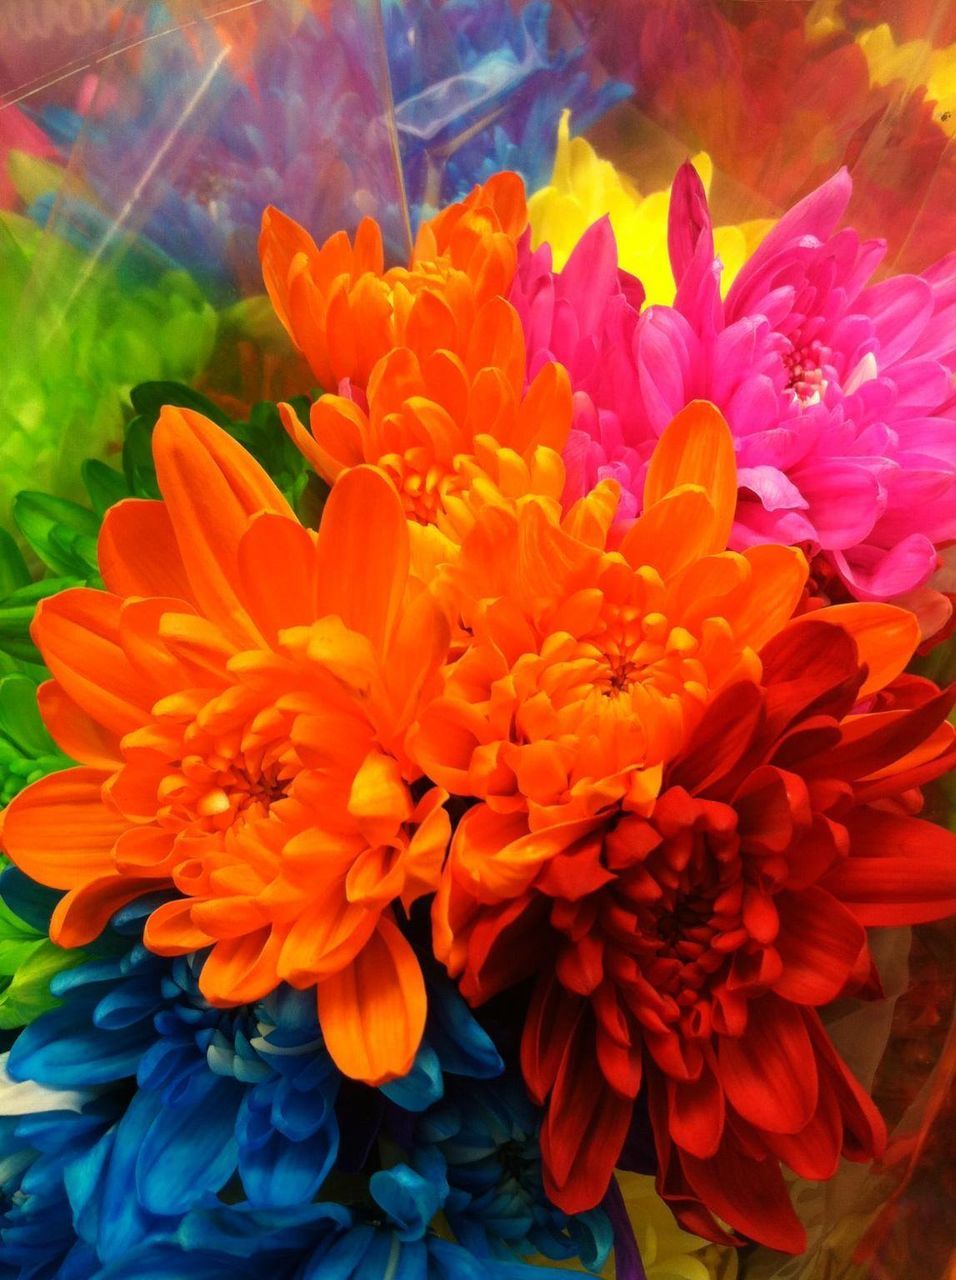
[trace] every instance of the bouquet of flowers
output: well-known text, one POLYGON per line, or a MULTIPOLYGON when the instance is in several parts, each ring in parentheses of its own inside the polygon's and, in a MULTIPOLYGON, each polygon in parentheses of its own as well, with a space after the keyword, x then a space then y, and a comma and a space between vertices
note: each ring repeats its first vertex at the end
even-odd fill
MULTIPOLYGON (((625 56, 596 78, 572 11, 507 6, 506 39, 481 4, 385 5, 380 32, 394 99, 389 115, 404 171, 399 200, 357 217, 362 191, 325 156, 305 214, 263 200, 270 170, 228 163, 261 143, 302 181, 292 134, 281 161, 266 123, 288 75, 273 46, 254 40, 230 71, 219 143, 199 168, 227 184, 198 219, 191 176, 170 184, 118 259, 104 264, 76 228, 113 225, 95 143, 109 135, 93 101, 24 116, 38 175, 73 129, 84 149, 50 201, 5 216, 21 242, 56 236, 55 261, 102 267, 90 323, 109 297, 136 306, 142 334, 171 298, 201 339, 143 383, 70 485, 18 493, 0 543, 0 993, 0 1276, 18 1280, 483 1280, 583 1273, 635 1280, 719 1280, 798 1275, 784 1257, 838 1256, 844 1275, 879 1247, 878 1208, 903 1189, 852 1180, 875 1163, 890 1175, 906 1105, 924 1146, 947 1079, 943 1064, 919 1101, 887 1107, 886 1071, 904 1040, 908 965, 932 991, 922 1026, 945 1028, 947 967, 932 929, 956 912, 956 836, 935 820, 956 748, 945 668, 956 586, 956 255, 914 274, 885 269, 886 245, 847 223, 854 178, 840 166, 779 216, 713 222, 711 157, 697 150, 647 195, 571 129, 600 117, 641 79, 625 56), (237 349, 272 352, 270 397, 252 405, 223 380, 237 349), (229 301, 252 269, 248 205, 257 201, 264 305, 229 301), (425 32, 446 61, 426 76, 414 38, 425 32)), ((330 68, 329 110, 346 90, 363 6, 281 15, 283 47, 330 68)), ((122 359, 78 395, 116 401, 122 359)), ((395 153, 367 149, 369 182, 395 153)), ((140 145, 146 125, 120 115, 140 145)))

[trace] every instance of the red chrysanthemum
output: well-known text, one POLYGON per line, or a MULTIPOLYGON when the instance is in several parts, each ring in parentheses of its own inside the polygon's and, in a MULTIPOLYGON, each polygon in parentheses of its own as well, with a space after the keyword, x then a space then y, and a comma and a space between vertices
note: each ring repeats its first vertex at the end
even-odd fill
POLYGON ((761 681, 736 682, 715 697, 682 754, 667 767, 659 799, 648 817, 617 807, 605 814, 531 833, 523 815, 513 815, 503 849, 501 818, 479 805, 462 818, 436 909, 436 946, 475 1004, 532 973, 538 976, 523 1036, 522 1063, 529 1090, 547 1109, 541 1140, 548 1193, 567 1211, 580 1211, 600 1201, 625 1141, 643 1082, 659 1155, 659 1187, 689 1229, 727 1241, 724 1222, 737 1234, 795 1253, 804 1247, 804 1232, 791 1207, 779 1164, 814 1180, 831 1177, 841 1156, 866 1162, 880 1152, 885 1132, 876 1108, 835 1052, 816 1009, 847 991, 873 995, 880 987, 868 952, 865 927, 937 919, 956 909, 956 836, 918 818, 920 784, 942 772, 953 757, 953 730, 944 720, 953 699, 927 682, 908 679, 859 707, 866 674, 855 640, 841 628, 809 617, 795 621, 763 649, 761 681), (492 857, 495 889, 481 873, 492 857))

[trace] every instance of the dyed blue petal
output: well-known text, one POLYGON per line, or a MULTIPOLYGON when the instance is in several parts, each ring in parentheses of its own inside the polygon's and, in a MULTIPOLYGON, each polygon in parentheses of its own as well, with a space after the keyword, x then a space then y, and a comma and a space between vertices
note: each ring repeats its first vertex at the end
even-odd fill
POLYGON ((375 1172, 368 1183, 373 1198, 395 1225, 397 1238, 404 1242, 422 1238, 435 1215, 441 1208, 448 1186, 437 1185, 404 1164, 399 1164, 386 1171, 375 1172))
POLYGON ((118 1125, 108 1131, 88 1153, 72 1161, 65 1169, 64 1178, 79 1235, 95 1248, 104 1262, 119 1258, 162 1229, 168 1230, 174 1225, 175 1219, 161 1219, 147 1210, 135 1193, 135 1164, 142 1140, 156 1117, 158 1109, 152 1096, 139 1093, 134 1096, 118 1125))
POLYGON ((325 1125, 294 1141, 273 1126, 271 1091, 266 1086, 246 1093, 239 1111, 236 1133, 239 1144, 239 1170, 247 1197, 256 1207, 293 1206, 309 1202, 318 1191, 333 1166, 338 1149, 338 1129, 331 1106, 325 1107, 325 1125))
POLYGON ((352 1226, 352 1213, 339 1203, 302 1204, 292 1208, 260 1209, 247 1204, 223 1205, 192 1210, 182 1221, 177 1232, 177 1240, 186 1248, 213 1251, 240 1257, 283 1250, 305 1252, 327 1239, 332 1240, 352 1226))
POLYGON ((142 1141, 136 1161, 135 1178, 136 1193, 147 1210, 157 1214, 184 1213, 207 1192, 217 1192, 228 1180, 237 1165, 238 1149, 234 1134, 238 1110, 242 1099, 242 1087, 232 1081, 212 1075, 201 1064, 181 1090, 175 1102, 165 1097, 142 1141))
POLYGON ((300 1141, 331 1125, 337 1126, 334 1110, 341 1080, 339 1073, 330 1059, 323 1055, 302 1060, 302 1068, 297 1074, 280 1077, 271 1090, 271 1121, 278 1131, 294 1141, 300 1141))
POLYGON ((73 1089, 106 1084, 135 1075, 141 1057, 155 1034, 148 1024, 137 1024, 107 1035, 96 1029, 87 1018, 78 1018, 78 1009, 70 1003, 45 1013, 24 1029, 12 1047, 7 1069, 13 1080, 32 1080, 52 1088, 73 1089))
POLYGON ((378 1280, 386 1275, 391 1252, 391 1236, 384 1236, 369 1226, 359 1226, 344 1234, 328 1246, 317 1251, 302 1273, 302 1280, 378 1280))
POLYGON ((428 1043, 423 1043, 419 1049, 411 1069, 407 1075, 379 1087, 382 1093, 397 1106, 407 1111, 416 1113, 425 1111, 441 1099, 444 1089, 441 1063, 435 1050, 428 1043))
POLYGON ((493 1042, 474 1017, 452 982, 440 973, 430 971, 428 975, 429 1017, 427 1039, 437 1054, 443 1070, 452 1074, 481 1079, 498 1077, 504 1069, 504 1063, 493 1042))
MULTIPOLYGON (((183 1280, 263 1280, 262 1262, 255 1258, 244 1263, 234 1257, 205 1252, 187 1252, 173 1245, 156 1245, 138 1249, 100 1269, 87 1273, 81 1280, 183 1280)), ((270 1272, 270 1280, 279 1280, 289 1272, 270 1272)))

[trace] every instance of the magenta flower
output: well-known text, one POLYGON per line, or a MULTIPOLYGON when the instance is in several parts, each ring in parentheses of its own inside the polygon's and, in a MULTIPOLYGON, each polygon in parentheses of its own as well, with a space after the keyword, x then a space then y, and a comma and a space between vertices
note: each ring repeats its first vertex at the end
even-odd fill
POLYGON ((869 284, 886 248, 838 225, 851 193, 851 181, 844 169, 787 213, 758 248, 721 301, 709 210, 699 177, 688 163, 676 175, 671 202, 669 251, 677 289, 674 305, 649 307, 635 319, 630 365, 612 350, 623 330, 619 317, 630 296, 618 283, 611 228, 599 223, 585 236, 562 275, 549 278, 544 259, 529 255, 520 263, 515 302, 525 321, 531 362, 553 357, 567 364, 580 401, 567 457, 569 501, 607 475, 618 479, 629 494, 618 517, 627 520, 639 511, 647 459, 664 426, 690 401, 704 397, 719 406, 734 432, 741 485, 733 545, 738 548, 769 541, 805 545, 821 578, 849 597, 876 600, 907 598, 931 633, 944 623, 950 606, 940 595, 922 590, 938 567, 940 548, 956 538, 956 253, 921 275, 902 275, 869 284))
POLYGON ((532 380, 544 363, 556 360, 568 369, 574 391, 574 420, 564 457, 568 476, 563 500, 570 505, 603 479, 616 479, 623 490, 617 519, 632 519, 639 515, 641 487, 634 485, 634 477, 642 472, 652 445, 642 424, 639 381, 632 348, 645 291, 634 277, 618 268, 616 240, 608 217, 595 222, 581 238, 560 274, 552 271, 551 246, 544 244, 532 252, 528 231, 519 245, 517 271, 509 299, 523 321, 528 357, 528 380, 532 380), (647 447, 639 451, 634 442, 646 439, 647 447))
POLYGON ((836 230, 852 189, 844 169, 792 209, 762 243, 736 279, 722 305, 706 198, 694 169, 685 164, 675 182, 671 208, 670 248, 677 289, 674 308, 651 308, 639 323, 634 349, 647 425, 656 435, 688 400, 701 396, 713 400, 727 417, 736 438, 741 489, 734 536, 739 547, 769 541, 801 543, 830 563, 850 594, 860 599, 890 599, 925 585, 938 565, 938 547, 956 537, 956 403, 952 378, 956 349, 956 253, 920 276, 902 275, 867 284, 886 252, 882 241, 861 241, 852 229, 836 230))

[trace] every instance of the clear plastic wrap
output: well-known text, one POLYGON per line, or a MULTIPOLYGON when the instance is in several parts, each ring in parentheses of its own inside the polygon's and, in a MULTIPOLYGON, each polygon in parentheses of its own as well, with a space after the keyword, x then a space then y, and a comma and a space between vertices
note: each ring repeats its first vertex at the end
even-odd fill
MULTIPOLYGON (((532 192, 550 182, 562 111, 601 157, 614 163, 636 208, 650 194, 649 227, 680 162, 705 153, 717 227, 761 228, 845 163, 855 182, 849 219, 862 234, 888 239, 887 271, 920 271, 956 246, 956 4, 945 0, 430 0, 271 0, 242 5, 201 0, 7 0, 0 17, 0 522, 7 523, 11 496, 23 487, 74 493, 82 459, 116 451, 134 384, 167 379, 193 383, 232 407, 308 389, 308 378, 263 303, 256 244, 262 208, 275 203, 319 240, 373 213, 395 261, 406 258, 420 217, 502 168, 518 167, 532 192)), ((945 1275, 953 1175, 945 1134, 952 1123, 954 932, 942 925, 885 935, 881 952, 882 1001, 832 1009, 830 1030, 859 1077, 873 1086, 891 1125, 888 1152, 878 1168, 844 1167, 831 1183, 797 1187, 794 1198, 811 1235, 808 1254, 794 1260, 754 1248, 739 1259, 742 1280, 800 1280, 903 1276, 916 1253, 927 1280, 945 1275)), ((942 790, 929 799, 937 817, 952 820, 952 800, 942 790)))

